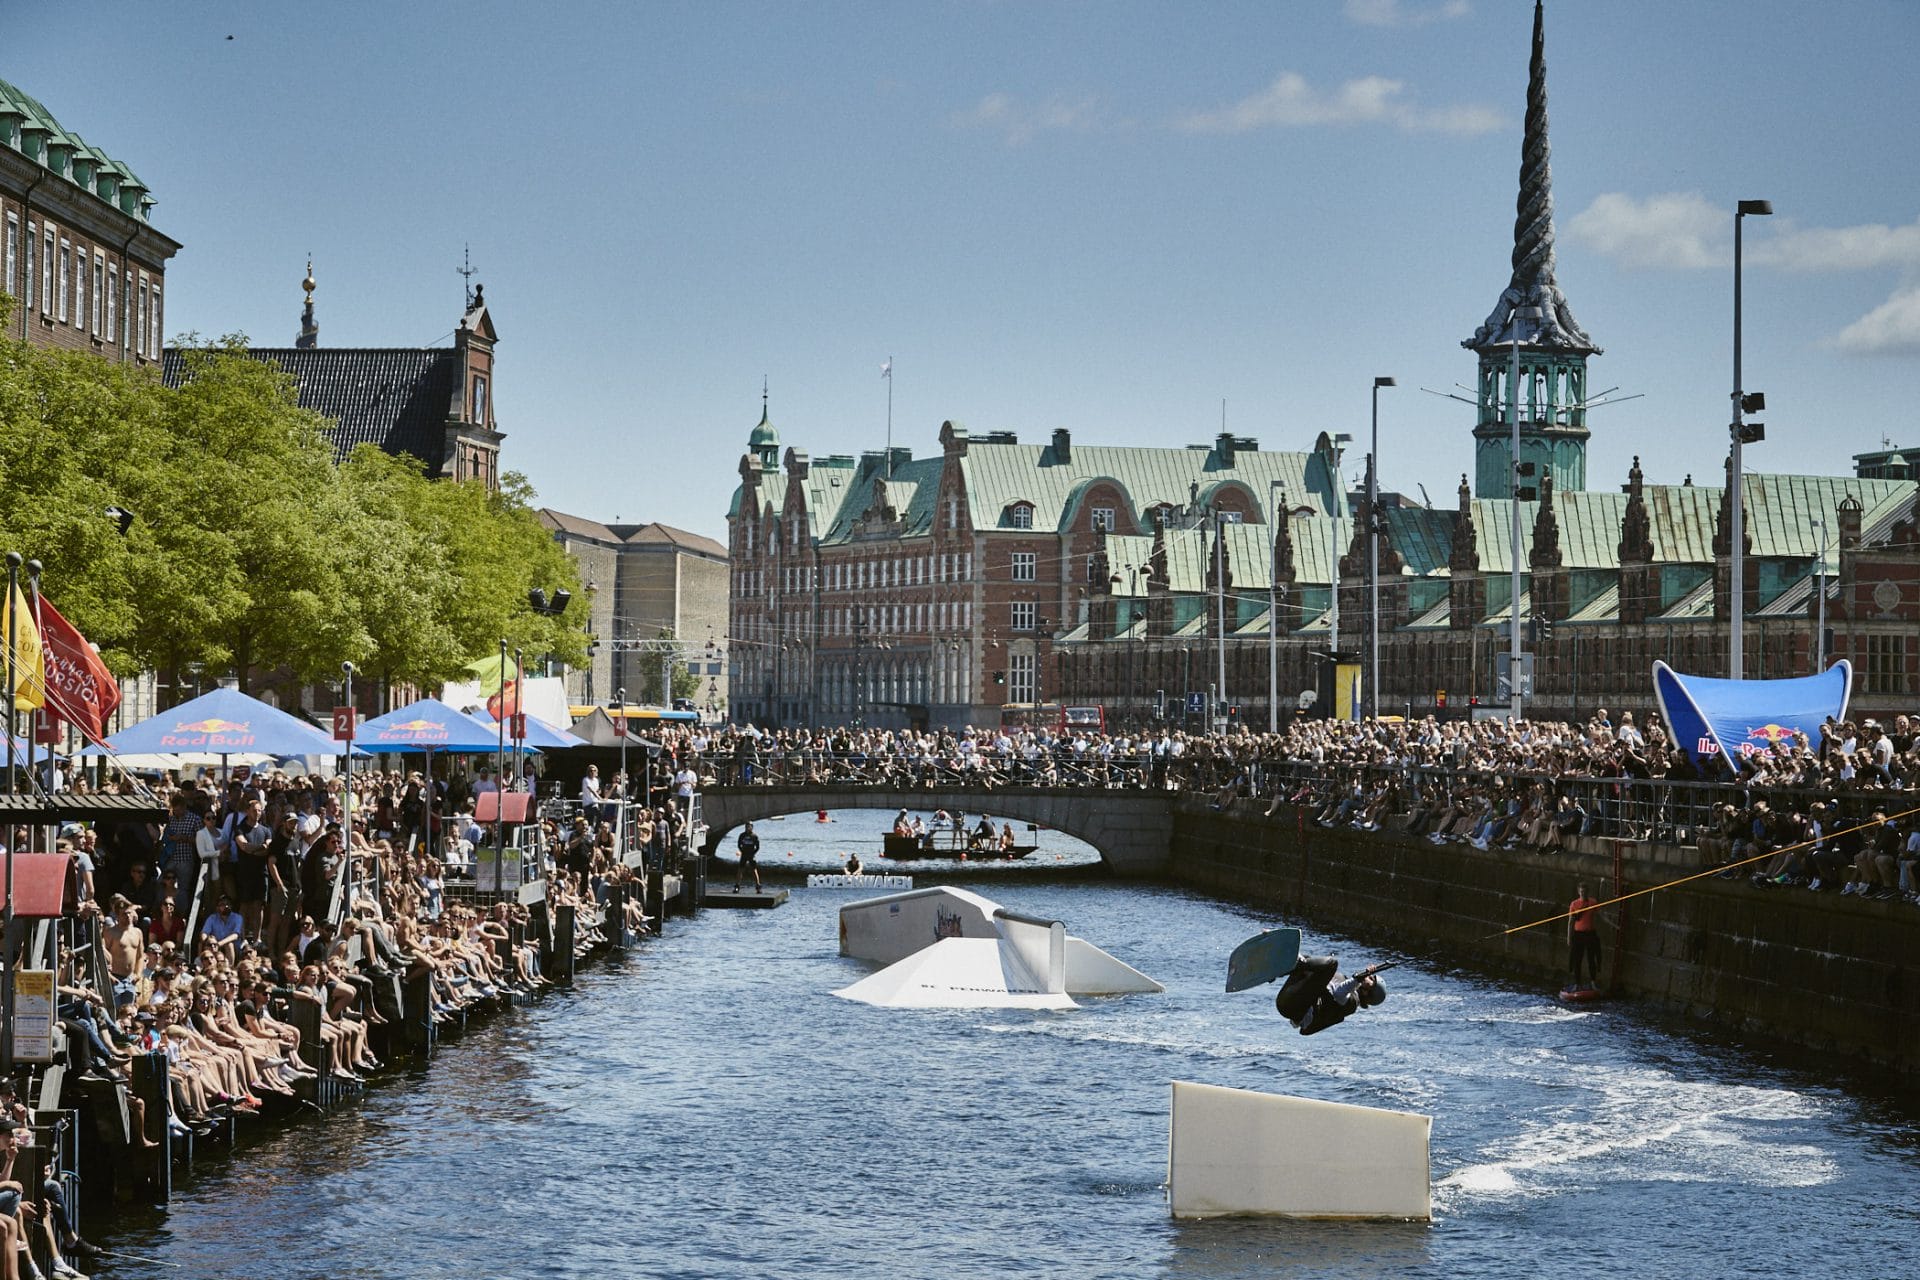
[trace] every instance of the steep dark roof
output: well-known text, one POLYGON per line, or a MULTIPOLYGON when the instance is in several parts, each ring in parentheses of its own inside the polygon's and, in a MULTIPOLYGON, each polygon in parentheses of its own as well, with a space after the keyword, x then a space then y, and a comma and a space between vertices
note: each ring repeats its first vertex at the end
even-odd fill
MULTIPOLYGON (((341 458, 361 443, 371 443, 392 454, 408 453, 424 461, 429 474, 437 474, 445 461, 446 426, 460 391, 460 358, 454 348, 355 349, 345 348, 250 348, 245 355, 278 364, 296 381, 298 404, 335 422, 330 434, 341 458)), ((178 352, 167 350, 163 360, 163 379, 169 387, 183 382, 185 366, 178 352)))

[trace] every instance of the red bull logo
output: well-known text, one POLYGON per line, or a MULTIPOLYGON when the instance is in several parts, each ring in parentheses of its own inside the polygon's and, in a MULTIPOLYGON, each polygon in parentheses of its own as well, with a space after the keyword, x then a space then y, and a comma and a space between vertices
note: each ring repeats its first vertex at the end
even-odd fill
POLYGON ((250 721, 236 721, 221 717, 209 717, 201 720, 176 722, 170 731, 162 735, 159 744, 162 749, 178 747, 209 749, 234 748, 249 748, 254 741, 250 721))
POLYGON ((446 727, 435 721, 423 718, 417 718, 406 722, 399 722, 386 727, 378 736, 384 740, 428 736, 447 737, 448 733, 446 727))
POLYGON ((195 733, 222 734, 245 733, 250 729, 250 722, 237 722, 218 717, 211 717, 204 720, 189 722, 177 722, 172 731, 175 734, 191 734, 195 733))
POLYGON ((1783 739, 1791 738, 1794 732, 1792 728, 1774 723, 1768 723, 1760 726, 1747 728, 1747 736, 1749 740, 1762 739, 1770 743, 1778 742, 1783 739))

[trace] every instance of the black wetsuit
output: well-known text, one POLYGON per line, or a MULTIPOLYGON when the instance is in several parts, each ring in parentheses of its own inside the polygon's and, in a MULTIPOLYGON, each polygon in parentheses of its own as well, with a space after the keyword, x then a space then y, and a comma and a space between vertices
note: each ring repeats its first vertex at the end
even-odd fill
POLYGON ((1358 987, 1344 983, 1346 990, 1338 993, 1328 990, 1338 975, 1338 962, 1335 956, 1310 957, 1302 956, 1275 997, 1276 1010, 1300 1030, 1302 1035, 1312 1035, 1336 1025, 1357 1010, 1360 1005, 1358 987))

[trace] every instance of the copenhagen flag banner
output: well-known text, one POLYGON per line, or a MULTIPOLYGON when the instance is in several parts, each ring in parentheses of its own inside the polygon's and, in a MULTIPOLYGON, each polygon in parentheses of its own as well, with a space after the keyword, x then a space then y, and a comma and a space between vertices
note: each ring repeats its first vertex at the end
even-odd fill
POLYGON ((1844 658, 1815 676, 1770 680, 1734 680, 1685 675, 1657 660, 1652 668, 1656 698, 1675 741, 1704 772, 1715 756, 1732 767, 1735 758, 1761 753, 1800 732, 1817 744, 1824 720, 1844 720, 1851 687, 1852 667, 1844 658))
POLYGON ((107 723, 121 702, 121 692, 117 681, 88 640, 44 596, 40 596, 40 637, 44 655, 46 696, 54 713, 78 726, 90 741, 100 741, 105 735, 107 723))

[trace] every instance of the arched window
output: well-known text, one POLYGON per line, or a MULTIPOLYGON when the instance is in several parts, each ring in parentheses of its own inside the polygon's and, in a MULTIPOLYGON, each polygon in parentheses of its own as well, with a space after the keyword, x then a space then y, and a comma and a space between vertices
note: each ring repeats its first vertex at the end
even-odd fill
POLYGON ((1031 529, 1033 525, 1034 508, 1032 503, 1023 500, 1009 504, 1005 511, 1005 518, 1009 527, 1017 529, 1031 529))

